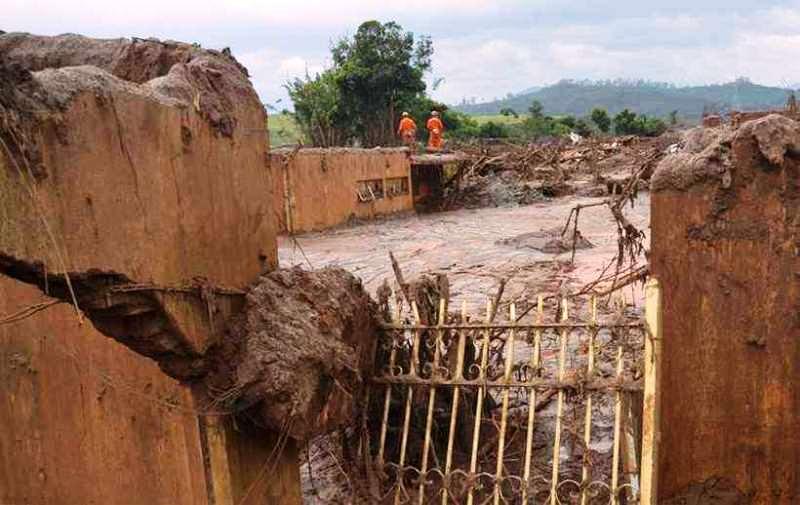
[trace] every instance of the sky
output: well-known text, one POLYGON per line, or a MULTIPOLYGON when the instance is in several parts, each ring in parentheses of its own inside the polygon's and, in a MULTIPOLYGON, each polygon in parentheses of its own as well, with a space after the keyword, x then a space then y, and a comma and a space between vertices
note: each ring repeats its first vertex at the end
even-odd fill
POLYGON ((282 84, 291 78, 316 73, 330 64, 330 43, 343 36, 351 35, 364 20, 397 21, 407 30, 432 37, 434 47, 433 68, 426 80, 441 83, 429 92, 434 98, 453 105, 465 99, 485 101, 566 79, 645 79, 686 85, 727 82, 743 75, 760 84, 800 87, 800 0, 783 1, 703 0, 608 0, 376 0, 139 0, 132 2, 105 0, 2 0, 0 30, 43 34, 78 33, 95 37, 153 37, 199 43, 208 48, 230 47, 234 54, 249 70, 254 85, 265 103, 279 109, 292 108, 282 84))

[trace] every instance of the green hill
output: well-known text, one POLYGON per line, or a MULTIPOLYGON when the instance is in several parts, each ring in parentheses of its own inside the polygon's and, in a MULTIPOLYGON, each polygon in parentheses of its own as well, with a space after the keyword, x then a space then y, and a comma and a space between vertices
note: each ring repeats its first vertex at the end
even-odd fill
POLYGON ((759 110, 784 106, 789 95, 786 89, 755 84, 743 77, 733 82, 724 84, 687 87, 678 87, 670 84, 641 81, 581 81, 563 80, 554 85, 490 102, 474 104, 463 104, 452 107, 457 110, 471 114, 498 114, 502 108, 510 108, 520 113, 525 112, 533 100, 539 100, 548 114, 569 114, 579 116, 587 115, 593 107, 605 107, 612 115, 626 108, 635 112, 653 116, 667 116, 672 110, 677 110, 680 116, 686 118, 699 118, 705 110, 720 112, 732 110, 759 110))

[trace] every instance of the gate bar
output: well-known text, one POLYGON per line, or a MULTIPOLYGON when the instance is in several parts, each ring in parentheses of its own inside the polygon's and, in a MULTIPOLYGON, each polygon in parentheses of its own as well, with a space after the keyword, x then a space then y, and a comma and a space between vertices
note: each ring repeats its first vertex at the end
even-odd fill
MULTIPOLYGON (((474 478, 477 473, 477 456, 480 437, 481 422, 484 397, 486 390, 486 386, 480 386, 477 393, 474 428, 470 464, 470 476, 474 478)), ((490 343, 491 333, 489 329, 485 327, 481 352, 481 364, 479 370, 479 379, 484 380, 486 376, 488 363, 488 356, 490 343)), ((488 299, 486 309, 486 324, 490 325, 492 317, 492 301, 488 299)), ((474 486, 470 485, 468 491, 468 496, 467 505, 473 505, 474 501, 474 486)))

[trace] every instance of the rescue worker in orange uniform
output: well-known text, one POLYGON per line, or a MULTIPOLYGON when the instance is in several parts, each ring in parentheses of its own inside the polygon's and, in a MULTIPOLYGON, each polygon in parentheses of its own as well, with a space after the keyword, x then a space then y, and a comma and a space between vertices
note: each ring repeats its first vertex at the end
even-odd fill
POLYGON ((430 150, 440 150, 443 146, 443 140, 444 126, 439 116, 439 111, 431 111, 431 117, 427 122, 426 126, 429 133, 428 148, 430 150))
POLYGON ((400 137, 404 145, 413 148, 416 140, 416 135, 417 127, 414 121, 410 116, 408 112, 403 112, 401 120, 398 127, 397 133, 400 137))

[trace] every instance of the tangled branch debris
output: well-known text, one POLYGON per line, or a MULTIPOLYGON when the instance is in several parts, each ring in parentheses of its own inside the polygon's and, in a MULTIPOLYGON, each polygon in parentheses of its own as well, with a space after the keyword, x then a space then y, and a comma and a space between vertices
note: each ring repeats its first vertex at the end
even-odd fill
POLYGON ((528 204, 539 199, 574 194, 581 196, 602 196, 619 194, 630 181, 634 174, 641 172, 638 185, 648 181, 656 163, 665 154, 667 147, 678 142, 677 136, 669 134, 650 139, 631 136, 614 138, 586 139, 577 144, 560 141, 520 145, 504 142, 459 146, 462 151, 470 155, 474 161, 456 172, 453 177, 457 181, 448 185, 447 203, 449 207, 474 207, 528 204))
POLYGON ((585 139, 576 144, 565 142, 549 142, 521 145, 506 142, 461 146, 462 150, 472 155, 475 161, 465 168, 461 167, 452 177, 461 179, 449 187, 450 193, 445 201, 451 206, 472 207, 528 204, 540 199, 572 194, 585 197, 601 197, 601 200, 577 203, 571 210, 557 242, 564 251, 571 251, 570 263, 574 263, 576 251, 584 241, 579 222, 582 211, 595 207, 607 207, 616 226, 618 250, 614 258, 597 279, 581 289, 578 294, 609 292, 647 277, 647 268, 640 265, 640 260, 645 252, 645 233, 626 217, 625 208, 634 205, 640 189, 648 188, 650 178, 656 165, 670 150, 674 151, 682 139, 674 134, 666 134, 656 138, 628 137, 585 139))

